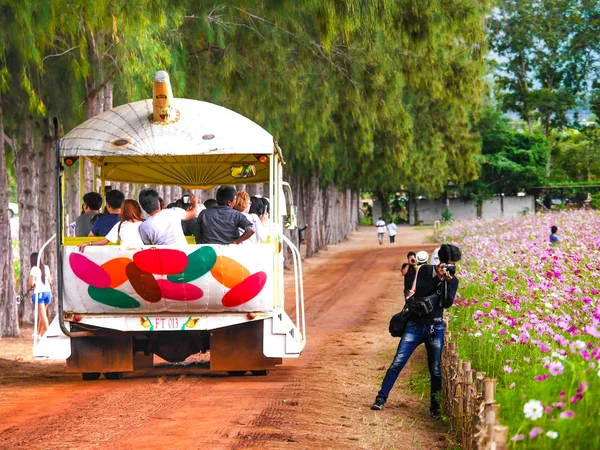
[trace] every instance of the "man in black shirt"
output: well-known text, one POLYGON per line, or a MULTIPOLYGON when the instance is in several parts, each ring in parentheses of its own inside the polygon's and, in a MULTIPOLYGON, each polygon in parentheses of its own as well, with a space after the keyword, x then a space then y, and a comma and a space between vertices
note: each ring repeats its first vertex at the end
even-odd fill
POLYGON ((390 392, 399 374, 416 348, 422 343, 426 345, 431 382, 431 400, 430 413, 433 418, 440 418, 440 397, 442 386, 441 359, 444 341, 443 309, 452 306, 460 281, 454 276, 456 268, 455 264, 461 259, 461 253, 457 246, 449 244, 443 244, 439 250, 440 265, 425 265, 420 267, 417 274, 416 291, 413 298, 415 300, 433 295, 436 300, 432 311, 422 316, 411 316, 403 334, 393 361, 386 373, 381 388, 371 409, 376 410, 382 410, 390 392))
POLYGON ((404 277, 404 299, 408 296, 409 292, 412 288, 413 283, 416 272, 417 263, 416 258, 416 253, 412 251, 407 254, 407 262, 403 263, 401 267, 401 272, 404 277))
POLYGON ((218 190, 216 196, 217 206, 205 210, 200 213, 197 219, 196 231, 195 235, 197 244, 239 244, 251 237, 255 232, 254 225, 248 220, 244 214, 232 208, 235 200, 236 192, 235 188, 231 186, 221 186, 218 190))

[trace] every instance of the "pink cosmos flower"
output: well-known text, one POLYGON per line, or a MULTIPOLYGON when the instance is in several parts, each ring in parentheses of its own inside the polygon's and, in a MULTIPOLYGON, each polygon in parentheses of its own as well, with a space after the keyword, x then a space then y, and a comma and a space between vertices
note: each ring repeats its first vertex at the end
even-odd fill
POLYGON ((561 375, 564 371, 564 367, 562 363, 558 361, 554 361, 548 365, 548 368, 551 375, 556 376, 561 375))
POLYGON ((524 439, 524 434, 518 434, 511 437, 511 441, 520 441, 524 439))
POLYGON ((552 403, 552 406, 556 408, 563 408, 565 407, 565 403, 563 402, 556 402, 552 403))
POLYGON ((559 417, 562 419, 570 419, 574 417, 575 416, 575 412, 571 410, 567 410, 560 413, 559 417))
POLYGON ((535 439, 539 434, 543 433, 543 429, 539 427, 536 427, 532 429, 529 434, 530 439, 535 439))
POLYGON ((536 381, 542 381, 547 379, 548 377, 549 379, 549 374, 545 374, 543 375, 535 376, 534 379, 536 381))
POLYGON ((506 365, 503 368, 504 371, 508 373, 512 373, 513 371, 513 370, 510 366, 506 365))

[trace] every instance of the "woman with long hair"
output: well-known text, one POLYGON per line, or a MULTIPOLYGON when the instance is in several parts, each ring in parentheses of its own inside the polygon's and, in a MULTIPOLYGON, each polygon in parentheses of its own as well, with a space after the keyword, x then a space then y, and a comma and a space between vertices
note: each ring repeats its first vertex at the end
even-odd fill
POLYGON ((139 225, 143 222, 142 215, 142 210, 139 204, 136 200, 128 199, 123 201, 119 217, 120 221, 116 223, 103 240, 94 241, 80 245, 79 249, 82 253, 87 246, 97 246, 106 245, 109 243, 117 244, 124 247, 138 248, 144 245, 139 232, 139 225))
MULTIPOLYGON (((244 191, 239 191, 236 196, 233 208, 243 213, 254 226, 255 233, 246 241, 250 243, 258 243, 265 242, 268 232, 265 233, 265 227, 259 216, 251 211, 253 207, 253 200, 262 205, 262 203, 255 197, 250 198, 249 194, 244 191)), ((240 235, 243 234, 244 230, 240 230, 240 235)))
POLYGON ((40 338, 46 331, 49 325, 47 310, 51 300, 51 287, 52 281, 49 267, 40 260, 38 267, 38 253, 32 253, 30 257, 30 264, 31 266, 28 287, 33 290, 32 302, 33 302, 38 311, 38 324, 36 338, 40 338))

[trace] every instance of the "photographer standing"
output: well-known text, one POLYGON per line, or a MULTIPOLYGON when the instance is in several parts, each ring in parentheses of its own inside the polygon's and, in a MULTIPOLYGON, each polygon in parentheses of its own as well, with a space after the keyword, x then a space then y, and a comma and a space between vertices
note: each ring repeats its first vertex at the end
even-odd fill
POLYGON ((371 410, 382 410, 390 392, 399 374, 416 348, 423 342, 426 347, 431 378, 431 402, 430 411, 432 418, 440 418, 440 397, 442 385, 441 359, 444 341, 443 309, 452 306, 460 282, 455 276, 456 264, 461 258, 461 253, 458 247, 448 244, 443 244, 439 250, 440 265, 424 265, 419 268, 417 277, 415 294, 406 300, 410 314, 410 318, 400 341, 394 360, 387 371, 371 410))

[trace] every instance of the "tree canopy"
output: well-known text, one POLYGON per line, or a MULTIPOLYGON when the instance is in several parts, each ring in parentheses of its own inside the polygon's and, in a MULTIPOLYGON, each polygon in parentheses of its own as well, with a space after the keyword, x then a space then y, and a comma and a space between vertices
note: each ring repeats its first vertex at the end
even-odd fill
POLYGON ((0 53, 2 89, 11 99, 5 111, 7 134, 18 134, 19 114, 57 115, 68 129, 93 113, 95 97, 106 84, 113 85, 115 104, 149 97, 153 71, 164 68, 170 72, 176 96, 206 100, 229 107, 255 120, 280 139, 292 172, 305 177, 316 176, 324 186, 331 183, 355 189, 394 190, 403 185, 432 195, 441 193, 448 180, 461 183, 476 177, 479 145, 471 123, 483 91, 486 2, 462 0, 342 1, 245 1, 210 5, 205 2, 144 1, 132 3, 124 0, 19 2, 3 0, 0 53))

